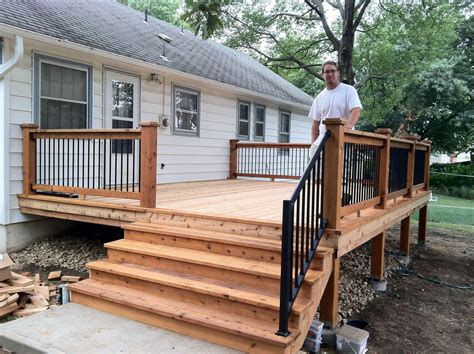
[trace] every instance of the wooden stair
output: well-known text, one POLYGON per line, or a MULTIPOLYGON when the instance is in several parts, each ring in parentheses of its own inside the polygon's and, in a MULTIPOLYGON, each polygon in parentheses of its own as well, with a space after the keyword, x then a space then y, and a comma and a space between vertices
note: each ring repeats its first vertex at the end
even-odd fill
POLYGON ((293 307, 290 319, 290 336, 284 337, 274 335, 278 328, 280 271, 280 242, 270 239, 198 229, 146 223, 134 223, 124 226, 126 238, 106 244, 108 259, 89 263, 90 279, 71 285, 72 301, 129 318, 175 331, 247 352, 256 353, 294 353, 301 347, 331 272, 333 250, 320 247, 306 276, 304 284, 293 307))

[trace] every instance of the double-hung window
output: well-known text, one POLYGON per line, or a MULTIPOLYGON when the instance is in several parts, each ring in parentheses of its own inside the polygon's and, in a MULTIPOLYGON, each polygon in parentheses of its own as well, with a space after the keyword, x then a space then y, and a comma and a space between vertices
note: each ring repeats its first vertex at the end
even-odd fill
POLYGON ((35 56, 35 107, 37 119, 41 128, 46 129, 83 129, 90 126, 91 108, 91 67, 67 61, 57 60, 40 56, 35 56))
POLYGON ((239 101, 238 104, 238 137, 242 139, 248 140, 250 137, 250 123, 249 125, 250 119, 250 104, 249 102, 239 101))
POLYGON ((264 140, 265 124, 265 106, 260 105, 256 105, 255 108, 255 121, 254 140, 262 141, 264 140))
POLYGON ((0 64, 4 63, 3 62, 3 39, 4 38, 0 37, 0 64))
POLYGON ((290 141, 290 125, 291 113, 287 111, 280 111, 279 116, 279 127, 278 142, 283 143, 289 143, 290 141))
POLYGON ((195 136, 199 136, 200 112, 200 95, 199 91, 175 86, 173 86, 173 101, 174 99, 173 112, 174 119, 173 126, 173 131, 178 134, 195 136))

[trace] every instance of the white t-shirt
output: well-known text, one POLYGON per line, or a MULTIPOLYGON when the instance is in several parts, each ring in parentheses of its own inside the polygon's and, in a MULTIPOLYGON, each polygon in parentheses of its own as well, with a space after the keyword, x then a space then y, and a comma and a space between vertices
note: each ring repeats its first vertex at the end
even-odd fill
POLYGON ((311 108, 308 117, 312 119, 320 122, 319 129, 319 137, 322 137, 326 131, 326 126, 321 122, 327 118, 343 118, 349 120, 350 112, 353 108, 358 107, 362 108, 362 106, 356 90, 354 87, 340 82, 339 84, 335 89, 329 90, 326 87, 314 100, 311 108))

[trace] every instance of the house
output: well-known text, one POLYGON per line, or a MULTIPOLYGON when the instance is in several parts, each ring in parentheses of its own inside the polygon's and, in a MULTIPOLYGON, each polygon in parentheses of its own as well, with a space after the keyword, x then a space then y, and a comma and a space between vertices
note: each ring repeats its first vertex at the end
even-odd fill
POLYGON ((22 192, 22 147, 20 123, 37 123, 41 129, 86 128, 137 128, 140 121, 156 121, 161 123, 158 135, 158 183, 221 179, 228 178, 229 140, 277 142, 309 142, 310 124, 306 118, 312 98, 252 58, 215 42, 202 40, 191 33, 159 20, 112 1, 86 2, 31 1, 32 2, 3 2, 0 11, 0 58, 4 71, 0 79, 0 143, 3 148, 0 159, 2 174, 0 188, 0 251, 17 249, 32 239, 67 227, 68 223, 34 218, 21 213, 16 195, 22 192))

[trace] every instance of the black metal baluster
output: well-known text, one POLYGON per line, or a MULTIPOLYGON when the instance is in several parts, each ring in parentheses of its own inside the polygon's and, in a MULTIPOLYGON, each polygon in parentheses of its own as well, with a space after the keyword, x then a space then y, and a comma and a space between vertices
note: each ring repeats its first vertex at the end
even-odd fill
POLYGON ((300 203, 299 196, 296 201, 296 212, 295 239, 295 250, 294 254, 295 262, 294 282, 294 286, 297 286, 298 275, 299 271, 299 241, 300 227, 299 223, 300 213, 300 203))

